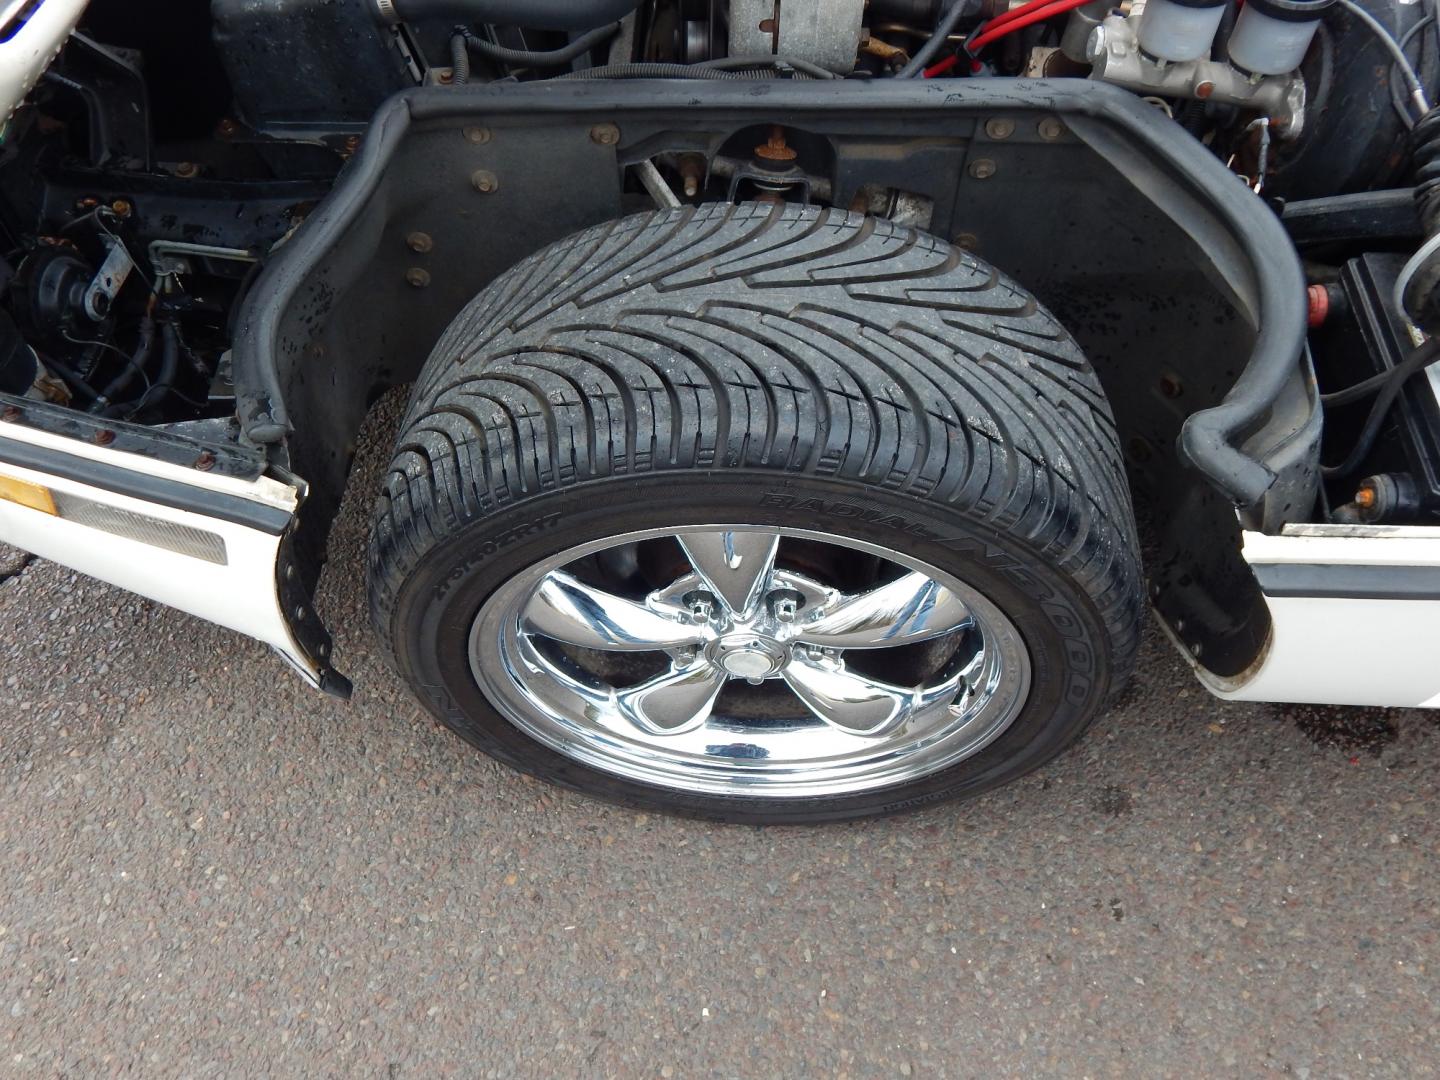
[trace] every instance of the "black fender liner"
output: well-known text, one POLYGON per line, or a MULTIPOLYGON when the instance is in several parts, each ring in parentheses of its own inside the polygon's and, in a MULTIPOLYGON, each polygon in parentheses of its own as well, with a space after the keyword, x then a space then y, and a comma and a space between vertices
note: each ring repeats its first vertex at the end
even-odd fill
POLYGON ((724 83, 683 80, 537 82, 407 90, 385 103, 331 193, 271 260, 240 311, 233 363, 243 439, 310 482, 295 553, 312 588, 363 415, 379 391, 414 377, 443 327, 470 297, 513 262, 556 238, 624 212, 623 167, 666 152, 731 153, 748 148, 749 131, 779 123, 824 146, 832 163, 832 202, 846 206, 864 183, 901 188, 932 200, 930 231, 968 245, 1035 291, 1063 319, 1093 358, 1133 445, 1132 484, 1152 488, 1192 517, 1173 541, 1162 537, 1156 604, 1173 624, 1185 617, 1188 647, 1221 674, 1243 668, 1258 652, 1269 622, 1235 544, 1235 509, 1268 528, 1309 511, 1318 415, 1305 356, 1304 279, 1293 247, 1276 216, 1191 135, 1125 90, 1086 80, 977 79, 724 83), (1159 402, 1154 375, 1178 371, 1187 396, 1159 402), (1197 533, 1223 566, 1197 574, 1191 546, 1197 533), (995 116, 1014 121, 1010 128, 985 126, 995 116), (1247 596, 1234 599, 1235 582, 1248 582, 1247 596))

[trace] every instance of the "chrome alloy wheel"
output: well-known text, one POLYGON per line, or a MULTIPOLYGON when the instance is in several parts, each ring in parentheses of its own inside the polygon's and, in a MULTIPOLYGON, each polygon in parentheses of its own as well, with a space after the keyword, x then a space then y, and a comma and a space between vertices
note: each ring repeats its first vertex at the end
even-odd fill
POLYGON ((469 634, 470 670, 487 696, 514 725, 552 749, 596 769, 637 781, 685 791, 752 797, 832 796, 896 785, 939 771, 978 752, 1010 726, 1026 700, 1031 675, 1029 656, 1015 626, 993 603, 954 577, 896 552, 830 534, 752 526, 716 525, 628 534, 573 547, 508 580, 482 605, 469 634), (637 590, 633 570, 639 551, 670 550, 666 585, 637 590), (871 569, 863 588, 823 580, 828 553, 836 566, 860 559, 871 569), (788 555, 798 544, 808 557, 797 561, 788 555))

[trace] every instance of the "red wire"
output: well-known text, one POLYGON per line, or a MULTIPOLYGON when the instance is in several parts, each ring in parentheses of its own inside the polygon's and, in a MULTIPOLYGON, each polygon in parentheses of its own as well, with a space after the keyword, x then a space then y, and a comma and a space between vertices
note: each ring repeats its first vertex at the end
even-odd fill
POLYGON ((957 66, 959 59, 958 54, 952 54, 923 70, 923 78, 933 78, 944 74, 957 66))
MULTIPOLYGON (((972 34, 972 38, 1015 19, 1029 12, 1044 8, 1056 0, 1027 0, 1027 2, 1014 9, 1010 9, 990 20, 972 34)), ((958 64, 959 59, 958 55, 952 55, 923 70, 923 78, 932 78, 947 73, 958 64)), ((971 51, 967 42, 966 51, 971 51)))
POLYGON ((1038 22, 1044 21, 1090 2, 1090 0, 1030 0, 1030 2, 1008 12, 987 23, 982 31, 967 43, 966 50, 972 55, 995 40, 1038 22))
POLYGON ((988 21, 977 33, 984 32, 1005 24, 1029 12, 1047 6, 1056 0, 1029 0, 1015 8, 1009 9, 988 21))
MULTIPOLYGON (((997 39, 1037 22, 1043 21, 1086 4, 1091 0, 1029 0, 1018 7, 1009 10, 988 21, 974 33, 964 47, 966 52, 973 56, 979 49, 997 39)), ((954 54, 939 61, 923 71, 923 78, 933 78, 947 73, 959 65, 960 55, 954 54)))

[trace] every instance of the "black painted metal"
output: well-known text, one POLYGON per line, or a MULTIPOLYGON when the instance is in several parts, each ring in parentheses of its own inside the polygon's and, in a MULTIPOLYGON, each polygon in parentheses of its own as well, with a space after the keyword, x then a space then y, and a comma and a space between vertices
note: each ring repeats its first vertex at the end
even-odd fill
POLYGON ((970 246, 1034 290, 1063 319, 1098 366, 1132 449, 1133 482, 1157 496, 1164 519, 1157 602, 1211 669, 1226 674, 1251 661, 1265 630, 1263 606, 1238 554, 1236 505, 1254 525, 1301 517, 1313 495, 1314 401, 1303 343, 1305 286, 1296 255, 1275 215, 1187 133, 1126 92, 1088 81, 986 79, 944 85, 919 81, 860 83, 545 82, 408 91, 386 102, 332 193, 275 256, 242 307, 233 357, 239 417, 245 437, 312 484, 296 544, 296 561, 313 584, 363 413, 380 389, 413 378, 442 329, 465 302, 517 259, 572 231, 648 205, 624 194, 622 168, 660 153, 695 152, 711 157, 740 131, 776 122, 827 147, 831 202, 843 208, 866 183, 895 187, 933 199, 931 231, 970 246), (986 133, 992 116, 1014 121, 1001 138, 986 133), (431 241, 415 251, 415 232, 431 241))
POLYGON ((203 460, 204 471, 248 480, 260 476, 268 466, 264 455, 252 447, 238 446, 234 439, 199 439, 159 427, 150 427, 92 415, 82 411, 11 394, 0 393, 0 413, 6 423, 19 425, 184 467, 194 467, 203 460))

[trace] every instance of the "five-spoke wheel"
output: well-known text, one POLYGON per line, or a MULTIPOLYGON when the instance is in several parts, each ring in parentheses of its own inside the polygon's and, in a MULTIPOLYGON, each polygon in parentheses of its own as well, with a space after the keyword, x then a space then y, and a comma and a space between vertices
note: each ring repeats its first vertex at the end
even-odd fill
POLYGON ((437 718, 496 759, 534 776, 623 805, 753 823, 818 822, 897 812, 986 791, 1035 769, 1076 740, 1133 666, 1144 605, 1140 569, 1118 437, 1097 376, 1065 329, 1017 283, 941 238, 842 210, 797 205, 715 204, 607 221, 546 247, 499 277, 454 319, 421 372, 379 503, 371 552, 371 613, 398 669, 437 718))
POLYGON ((616 537, 565 551, 506 583, 480 610, 470 634, 473 675, 517 726, 563 753, 620 776, 690 791, 736 791, 779 797, 864 790, 933 772, 978 751, 1004 730, 1024 702, 1030 663, 1013 625, 993 604, 955 578, 900 555, 840 537, 763 527, 719 526, 616 537))

